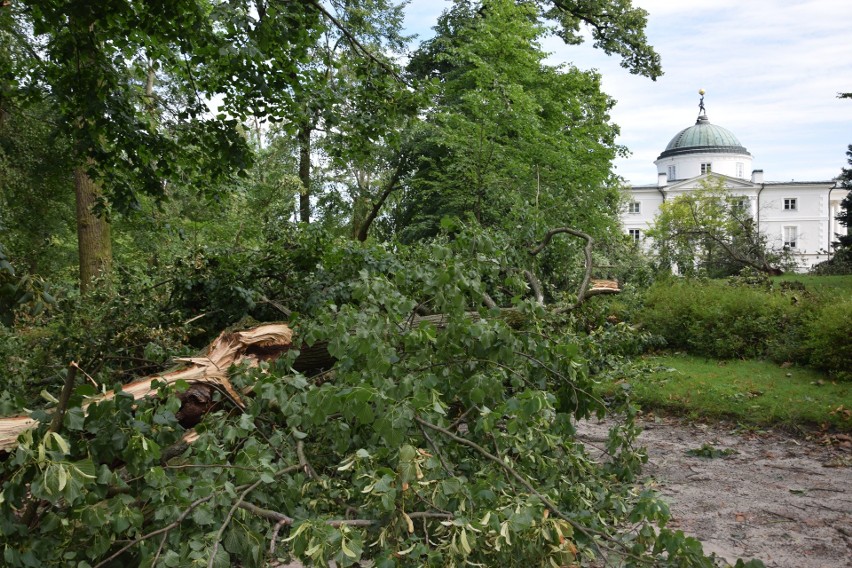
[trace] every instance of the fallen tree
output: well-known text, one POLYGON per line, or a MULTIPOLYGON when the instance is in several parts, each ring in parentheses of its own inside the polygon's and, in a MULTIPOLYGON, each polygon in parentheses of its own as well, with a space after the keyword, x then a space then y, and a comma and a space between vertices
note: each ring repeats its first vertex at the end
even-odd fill
POLYGON ((63 421, 26 429, 0 471, 0 541, 7 566, 72 563, 91 566, 146 565, 264 566, 296 558, 307 564, 349 566, 368 559, 377 566, 484 565, 572 565, 592 558, 637 565, 711 566, 696 541, 656 525, 667 519, 665 506, 632 483, 644 455, 631 444, 636 433, 627 401, 610 401, 610 409, 626 410, 626 419, 607 439, 608 461, 597 463, 574 437, 573 421, 603 412, 608 405, 594 395, 590 368, 600 373, 613 358, 604 348, 608 340, 576 333, 536 299, 516 298, 511 307, 470 309, 486 296, 482 274, 495 268, 485 241, 479 242, 476 256, 461 238, 458 243, 436 245, 410 269, 390 274, 364 270, 348 283, 350 302, 328 306, 298 324, 297 350, 289 326, 269 326, 221 335, 204 356, 185 360, 186 368, 134 383, 133 394, 71 400, 63 421), (206 418, 196 425, 191 444, 184 443, 189 376, 195 385, 215 389, 209 399, 197 397, 206 418), (303 356, 312 361, 311 372, 295 370, 303 356), (417 315, 424 303, 441 316, 417 315), (205 405, 217 399, 234 403, 205 405))
MULTIPOLYGON (((139 400, 155 395, 160 385, 173 385, 181 381, 191 385, 189 389, 179 395, 182 405, 176 416, 183 426, 194 426, 213 405, 213 391, 220 391, 239 407, 243 407, 241 395, 235 391, 228 378, 228 370, 235 365, 257 366, 260 362, 273 361, 293 347, 293 331, 285 324, 269 324, 241 331, 223 331, 200 356, 189 358, 176 358, 177 362, 186 364, 183 368, 137 380, 122 386, 120 392, 139 400)), ((620 293, 618 282, 592 279, 592 255, 593 240, 587 233, 564 227, 548 231, 540 244, 528 251, 532 257, 544 250, 554 236, 567 233, 585 240, 583 277, 578 287, 575 304, 567 308, 556 308, 557 313, 579 307, 586 299, 596 295, 620 293)), ((8 452, 14 448, 21 433, 36 426, 39 422, 27 415, 0 419, 0 452, 8 452)), ((293 363, 295 371, 310 373, 328 368, 335 362, 323 344, 311 349, 302 344, 300 354, 293 363)), ((413 315, 404 325, 417 328, 422 322, 442 326, 446 323, 446 314, 413 315)), ((523 271, 537 304, 544 306, 544 294, 538 278, 531 271, 523 271)), ((117 394, 113 391, 106 391, 88 399, 82 408, 112 398, 117 394)), ((486 293, 482 298, 489 307, 497 307, 486 293)), ((468 312, 469 317, 479 317, 478 312, 468 312)), ((74 384, 73 373, 67 383, 74 384)), ((517 312, 516 308, 507 308, 511 312, 517 312)), ((65 412, 61 404, 58 413, 65 412)))

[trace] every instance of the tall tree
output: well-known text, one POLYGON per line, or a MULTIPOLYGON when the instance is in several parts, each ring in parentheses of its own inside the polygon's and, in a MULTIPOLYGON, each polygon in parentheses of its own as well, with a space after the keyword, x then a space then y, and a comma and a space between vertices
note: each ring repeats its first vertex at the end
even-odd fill
POLYGON ((538 42, 548 30, 535 3, 489 0, 481 2, 458 2, 439 19, 436 37, 425 43, 412 59, 409 68, 415 76, 432 79, 440 85, 428 114, 420 152, 422 156, 410 181, 397 220, 404 236, 409 239, 435 233, 441 216, 471 214, 481 225, 539 230, 571 223, 590 229, 613 225, 618 197, 610 163, 620 150, 614 141, 618 129, 610 123, 608 113, 613 101, 601 92, 599 75, 569 66, 549 66, 538 42))
MULTIPOLYGON (((849 190, 847 194, 840 204, 841 210, 836 218, 840 224, 846 227, 846 235, 837 235, 837 241, 833 243, 841 259, 848 259, 852 262, 852 168, 842 168, 841 173, 837 180, 840 186, 849 190)), ((848 164, 852 167, 852 144, 850 144, 847 149, 846 155, 848 164)), ((852 99, 852 93, 839 93, 837 98, 848 99, 852 99)))
MULTIPOLYGON (((852 168, 842 168, 841 174, 838 178, 838 184, 849 191, 840 204, 841 210, 836 217, 839 223, 847 229, 846 234, 837 235, 837 242, 833 244, 843 256, 847 255, 852 256, 852 223, 852 168)), ((852 145, 849 145, 846 153, 849 165, 852 166, 852 145)))
POLYGON ((4 97, 23 107, 39 99, 50 103, 71 145, 78 199, 81 277, 81 288, 85 290, 96 273, 109 267, 109 211, 123 212, 137 207, 139 194, 147 193, 161 199, 170 183, 208 187, 248 168, 253 157, 238 126, 247 116, 282 117, 294 98, 292 87, 324 25, 320 4, 242 1, 225 3, 196 0, 92 3, 67 0, 37 0, 29 3, 14 1, 4 4, 4 15, 15 31, 12 37, 26 57, 17 57, 9 67, 13 88, 4 97), (221 101, 219 114, 210 115, 208 100, 221 101), (151 81, 154 76, 164 78, 160 90, 151 81))
POLYGON ((339 158, 351 153, 350 146, 362 146, 376 140, 388 130, 388 122, 402 110, 401 103, 408 93, 399 76, 400 68, 392 59, 392 55, 402 53, 408 40, 402 33, 403 4, 387 0, 338 0, 325 5, 318 2, 311 2, 323 15, 326 22, 321 36, 310 50, 310 56, 291 86, 293 94, 286 117, 298 148, 298 176, 303 186, 299 196, 299 220, 307 224, 311 219, 311 199, 317 194, 312 173, 312 157, 316 150, 314 143, 318 133, 324 138, 333 137, 336 146, 320 143, 323 148, 339 158))

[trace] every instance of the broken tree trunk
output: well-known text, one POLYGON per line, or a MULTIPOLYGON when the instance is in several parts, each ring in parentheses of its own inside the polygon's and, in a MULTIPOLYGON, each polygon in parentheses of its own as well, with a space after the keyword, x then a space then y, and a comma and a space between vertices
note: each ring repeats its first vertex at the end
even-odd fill
MULTIPOLYGON (((237 405, 243 407, 242 399, 232 386, 228 378, 228 372, 231 366, 246 363, 250 366, 256 366, 262 361, 274 360, 292 347, 292 331, 286 324, 267 324, 243 331, 221 333, 211 344, 203 356, 177 359, 187 364, 185 368, 149 377, 124 385, 120 392, 129 394, 137 400, 156 394, 155 382, 173 384, 179 381, 186 381, 191 386, 181 397, 184 403, 178 417, 184 425, 194 425, 209 408, 213 390, 219 390, 237 405)), ((0 419, 0 451, 9 452, 17 446, 17 438, 23 432, 37 426, 38 422, 27 416, 0 419)), ((113 398, 117 393, 113 391, 108 391, 87 401, 84 407, 113 398)))

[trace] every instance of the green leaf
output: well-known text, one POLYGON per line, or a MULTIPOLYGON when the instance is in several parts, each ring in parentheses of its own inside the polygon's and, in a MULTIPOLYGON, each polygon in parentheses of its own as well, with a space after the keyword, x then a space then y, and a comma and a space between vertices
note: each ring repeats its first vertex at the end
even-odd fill
POLYGON ((49 402, 54 404, 58 404, 59 400, 55 398, 52 394, 45 390, 42 390, 40 394, 42 398, 43 398, 49 402))
POLYGON ((350 549, 347 545, 346 539, 342 537, 341 542, 341 549, 344 554, 351 558, 356 559, 360 556, 350 549))
POLYGON ((56 442, 61 452, 66 455, 70 453, 70 448, 67 442, 59 433, 55 432, 51 432, 51 435, 56 442))
POLYGON ((82 460, 77 461, 72 464, 77 473, 82 477, 89 479, 95 479, 97 474, 95 466, 91 459, 87 458, 82 460))
POLYGON ((215 521, 210 505, 202 504, 192 512, 192 521, 201 526, 212 525, 215 521))
POLYGON ((59 492, 62 492, 65 488, 68 481, 68 475, 66 469, 61 465, 56 465, 57 483, 57 488, 59 492))

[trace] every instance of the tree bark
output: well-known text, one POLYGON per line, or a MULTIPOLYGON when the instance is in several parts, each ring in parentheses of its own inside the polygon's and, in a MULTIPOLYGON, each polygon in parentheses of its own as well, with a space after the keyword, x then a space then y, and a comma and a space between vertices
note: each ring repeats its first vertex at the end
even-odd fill
POLYGON ((74 170, 74 176, 76 199, 76 215, 77 221, 80 286, 81 294, 86 294, 91 288, 93 281, 99 276, 110 274, 112 264, 112 254, 110 234, 110 224, 105 216, 98 216, 93 210, 101 193, 100 187, 90 177, 81 165, 74 170))
POLYGON ((303 124, 300 128, 297 136, 299 147, 299 177, 303 187, 299 197, 299 201, 300 221, 304 223, 310 223, 311 174, 310 154, 311 150, 311 133, 312 129, 309 124, 303 124))

